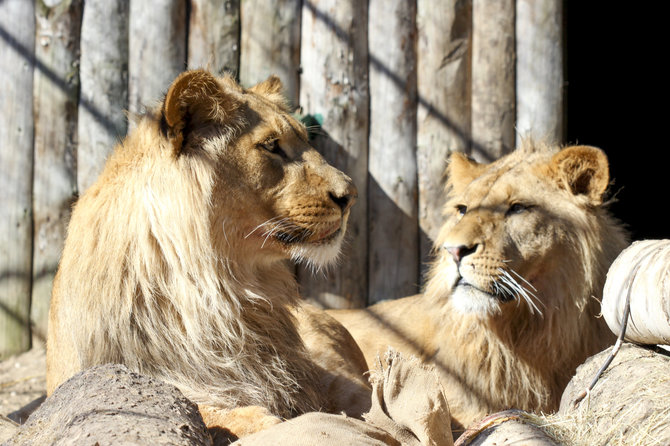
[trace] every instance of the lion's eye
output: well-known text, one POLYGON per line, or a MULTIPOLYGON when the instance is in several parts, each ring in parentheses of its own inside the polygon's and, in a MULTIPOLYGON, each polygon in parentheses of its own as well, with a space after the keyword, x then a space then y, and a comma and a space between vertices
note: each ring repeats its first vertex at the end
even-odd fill
POLYGON ((512 203, 508 209, 506 213, 508 215, 512 215, 519 214, 529 209, 529 206, 525 205, 521 203, 512 203))
POLYGON ((289 157, 287 155, 286 153, 281 147, 278 139, 275 139, 262 144, 260 145, 267 151, 273 154, 278 155, 285 159, 289 157))
POLYGON ((457 205, 456 208, 456 210, 459 216, 462 216, 466 214, 467 210, 467 206, 465 205, 457 205))

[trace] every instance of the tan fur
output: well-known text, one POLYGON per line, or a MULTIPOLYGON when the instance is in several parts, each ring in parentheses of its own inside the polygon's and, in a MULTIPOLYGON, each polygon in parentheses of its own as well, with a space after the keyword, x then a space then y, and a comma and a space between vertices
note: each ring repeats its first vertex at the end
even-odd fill
MULTIPOLYGON (((259 405, 273 415, 288 417, 314 409, 345 410, 326 388, 338 370, 330 371, 323 384, 320 366, 310 357, 299 334, 295 316, 318 311, 298 308, 298 287, 286 258, 321 265, 336 259, 356 191, 349 177, 332 167, 308 144, 306 129, 289 114, 280 96, 281 83, 274 77, 246 91, 229 78, 215 78, 202 70, 186 72, 175 80, 158 110, 140 119, 136 128, 115 150, 99 179, 80 199, 74 209, 53 290, 47 346, 47 385, 49 394, 66 379, 86 367, 109 362, 124 363, 132 369, 173 383, 200 406, 205 419, 226 419, 216 410, 259 405)), ((370 391, 357 367, 365 367, 361 352, 351 347, 354 356, 340 362, 348 377, 339 382, 355 395, 370 391)), ((347 332, 324 313, 325 320, 307 319, 305 324, 312 333, 338 325, 341 342, 354 344, 347 332)))
POLYGON ((608 266, 627 244, 623 228, 607 213, 602 200, 609 181, 607 158, 598 148, 572 147, 560 150, 527 142, 522 148, 489 165, 480 165, 456 153, 450 160, 446 221, 436 242, 437 258, 431 270, 424 294, 381 303, 364 310, 339 310, 330 313, 348 328, 361 347, 369 364, 390 345, 403 352, 414 354, 436 366, 441 375, 454 420, 455 432, 487 413, 508 408, 542 411, 557 410, 562 390, 579 364, 609 343, 612 337, 602 320, 597 318, 601 293, 608 266), (513 288, 504 272, 518 284, 513 288))

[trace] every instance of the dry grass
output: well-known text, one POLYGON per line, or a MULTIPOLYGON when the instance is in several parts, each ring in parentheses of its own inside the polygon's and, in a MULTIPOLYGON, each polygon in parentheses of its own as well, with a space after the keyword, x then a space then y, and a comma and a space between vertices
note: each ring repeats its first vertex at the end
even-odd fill
MULTIPOLYGON (((590 394, 576 407, 572 407, 573 398, 564 398, 560 413, 538 417, 537 423, 562 446, 627 446, 634 445, 645 446, 666 445, 670 444, 670 392, 669 359, 663 355, 650 356, 649 352, 639 347, 628 346, 626 352, 606 372, 590 394)), ((581 383, 587 379, 592 367, 578 371, 577 381, 581 383), (584 378, 580 380, 580 371, 584 378)), ((565 390, 576 394, 581 387, 565 390)), ((600 359, 592 360, 595 367, 600 359)))

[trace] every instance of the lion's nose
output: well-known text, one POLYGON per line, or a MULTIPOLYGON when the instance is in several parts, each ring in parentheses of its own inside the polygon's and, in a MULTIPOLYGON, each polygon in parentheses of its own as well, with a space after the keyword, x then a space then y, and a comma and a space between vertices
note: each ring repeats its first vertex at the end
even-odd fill
POLYGON ((442 247, 449 252, 456 263, 459 265, 463 258, 475 252, 478 245, 468 246, 463 245, 455 246, 448 246, 446 245, 442 247))
POLYGON ((354 203, 357 197, 357 190, 351 181, 348 181, 346 187, 345 187, 338 191, 331 191, 329 194, 331 200, 344 212, 348 210, 354 203))

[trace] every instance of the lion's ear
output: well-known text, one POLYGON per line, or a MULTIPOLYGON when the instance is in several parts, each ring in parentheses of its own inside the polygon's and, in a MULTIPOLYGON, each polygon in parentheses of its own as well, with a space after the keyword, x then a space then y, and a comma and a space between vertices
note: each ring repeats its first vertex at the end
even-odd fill
POLYGON ((279 94, 282 94, 283 88, 282 82, 278 76, 274 75, 270 75, 267 79, 250 88, 249 90, 261 95, 268 96, 279 94))
POLYGON ((179 75, 169 88, 163 104, 161 116, 161 129, 172 144, 176 155, 181 152, 188 133, 199 127, 216 120, 220 121, 230 116, 238 106, 237 100, 227 94, 214 76, 203 70, 190 70, 179 75))
POLYGON ((450 155, 447 170, 448 179, 447 186, 456 190, 460 190, 479 176, 485 170, 486 166, 478 163, 460 152, 454 152, 450 155))
POLYGON ((275 75, 270 75, 267 79, 249 88, 248 90, 254 93, 262 96, 279 106, 285 109, 288 109, 287 101, 284 95, 284 87, 279 77, 275 75))
POLYGON ((588 146, 572 146, 564 149, 553 156, 550 166, 560 186, 574 194, 586 196, 592 204, 597 205, 602 204, 603 196, 609 184, 609 167, 607 158, 603 151, 597 148, 588 146))

